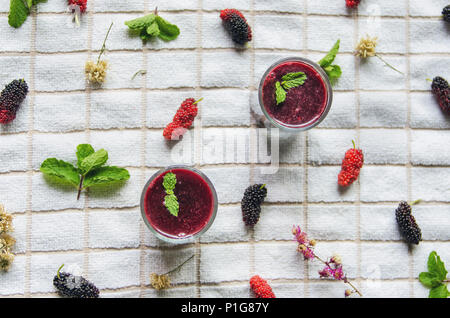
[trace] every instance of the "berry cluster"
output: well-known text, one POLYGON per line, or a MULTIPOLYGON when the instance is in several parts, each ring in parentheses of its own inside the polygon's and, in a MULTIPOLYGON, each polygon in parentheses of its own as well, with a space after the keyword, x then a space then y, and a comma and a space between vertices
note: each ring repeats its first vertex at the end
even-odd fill
POLYGON ((396 219, 402 234, 405 238, 406 242, 410 244, 418 244, 422 239, 421 231, 414 217, 411 213, 411 207, 406 201, 401 201, 396 211, 396 219))
POLYGON ((197 103, 201 101, 201 99, 196 102, 194 98, 189 98, 184 101, 179 108, 173 119, 171 123, 166 126, 163 132, 163 136, 168 140, 177 140, 191 127, 196 116, 198 111, 197 103))
POLYGON ((18 108, 25 98, 28 92, 28 86, 26 82, 22 79, 23 80, 15 80, 8 84, 5 88, 1 93, 0 98, 0 123, 5 124, 9 123, 15 119, 18 108))
POLYGON ((233 41, 238 44, 242 45, 252 40, 252 31, 246 19, 241 12, 235 9, 226 9, 221 11, 220 16, 222 20, 226 30, 230 33, 233 41))
POLYGON ((72 298, 99 298, 99 290, 95 285, 84 278, 80 276, 76 276, 72 274, 60 271, 63 266, 61 266, 54 278, 53 284, 58 291, 61 296, 72 298))
POLYGON ((448 6, 444 7, 443 12, 442 10, 443 17, 446 22, 450 22, 450 5, 446 5, 448 6))
POLYGON ((79 6, 78 7, 80 8, 80 12, 85 12, 87 8, 87 0, 68 0, 69 5, 79 6))
POLYGON ((275 294, 273 293, 272 289, 266 280, 257 275, 254 276, 250 278, 250 286, 257 298, 276 298, 275 294))
POLYGON ((432 86, 432 90, 438 101, 441 108, 444 112, 450 113, 450 88, 448 82, 443 78, 438 76, 433 79, 432 86))
POLYGON ((361 149, 357 149, 353 140, 354 148, 348 150, 346 153, 342 163, 341 170, 338 176, 338 184, 344 187, 348 186, 354 182, 358 178, 359 174, 364 162, 364 158, 363 153, 361 149))
POLYGON ((350 8, 354 8, 358 7, 359 4, 361 0, 346 0, 346 6, 350 8))
POLYGON ((256 184, 249 187, 245 190, 243 198, 241 202, 241 206, 243 215, 243 219, 244 223, 248 226, 252 226, 256 224, 259 220, 260 215, 261 211, 261 203, 263 203, 265 198, 267 195, 267 189, 265 184, 256 184))

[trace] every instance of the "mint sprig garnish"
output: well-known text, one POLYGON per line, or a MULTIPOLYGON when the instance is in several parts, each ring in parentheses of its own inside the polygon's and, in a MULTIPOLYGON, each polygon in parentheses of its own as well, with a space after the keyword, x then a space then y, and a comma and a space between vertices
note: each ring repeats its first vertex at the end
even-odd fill
POLYGON ((427 264, 428 272, 423 272, 419 274, 419 279, 422 284, 430 289, 429 298, 446 298, 450 296, 450 291, 449 293, 446 283, 450 281, 447 278, 447 271, 444 264, 439 257, 435 251, 432 251, 429 256, 427 264))
POLYGON ((10 9, 8 17, 8 21, 9 25, 15 28, 19 28, 26 20, 30 12, 32 6, 42 2, 47 2, 47 0, 10 0, 10 9))
POLYGON ((174 173, 170 172, 165 175, 164 174, 163 182, 163 186, 167 195, 165 196, 164 200, 164 204, 165 206, 171 214, 177 217, 178 215, 179 209, 179 205, 178 200, 174 193, 174 191, 177 181, 176 176, 174 173))
POLYGON ((332 48, 326 56, 317 63, 324 69, 324 70, 328 76, 331 82, 332 83, 333 83, 342 75, 342 71, 339 65, 334 65, 332 64, 335 59, 340 47, 340 40, 338 39, 332 48))
POLYGON ((146 41, 151 39, 157 37, 165 41, 175 40, 179 36, 180 32, 179 28, 175 25, 170 23, 162 18, 158 14, 157 9, 155 9, 155 12, 151 14, 132 20, 124 22, 131 30, 139 34, 142 40, 146 41))
POLYGON ((81 191, 92 186, 103 185, 109 184, 115 182, 128 180, 130 177, 129 173, 126 169, 113 166, 104 166, 108 159, 108 154, 106 150, 102 149, 95 151, 91 145, 87 144, 80 144, 77 148, 76 156, 77 158, 77 167, 67 162, 53 158, 48 158, 41 164, 40 171, 48 176, 56 179, 61 182, 77 187, 78 189, 77 201, 80 197, 81 191))
POLYGON ((277 104, 278 105, 285 101, 288 92, 286 92, 290 89, 300 86, 304 84, 307 78, 306 74, 303 72, 291 72, 293 73, 288 73, 283 76, 280 83, 278 80, 275 84, 275 92, 277 104))

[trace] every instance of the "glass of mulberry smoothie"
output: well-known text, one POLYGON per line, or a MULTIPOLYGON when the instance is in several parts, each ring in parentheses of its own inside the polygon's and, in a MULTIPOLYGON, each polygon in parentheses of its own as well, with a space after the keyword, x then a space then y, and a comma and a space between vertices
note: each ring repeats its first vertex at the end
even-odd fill
POLYGON ((146 184, 141 195, 141 213, 145 223, 155 236, 164 241, 172 243, 187 243, 207 231, 214 221, 217 211, 218 204, 217 195, 214 187, 208 177, 198 170, 190 167, 181 166, 170 166, 160 170, 153 175, 146 184))
POLYGON ((332 103, 332 88, 327 75, 321 67, 308 59, 294 57, 282 59, 268 68, 261 80, 259 88, 259 100, 261 108, 267 119, 276 127, 292 131, 302 131, 310 129, 316 126, 325 118, 328 113, 332 103))

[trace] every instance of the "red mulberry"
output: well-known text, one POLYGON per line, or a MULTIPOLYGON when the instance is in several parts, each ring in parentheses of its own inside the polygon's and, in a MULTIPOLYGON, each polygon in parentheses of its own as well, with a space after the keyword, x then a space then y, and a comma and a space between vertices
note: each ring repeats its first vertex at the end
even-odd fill
POLYGON ((448 82, 443 78, 438 76, 433 79, 432 85, 432 89, 433 93, 436 97, 438 99, 439 105, 442 110, 447 113, 450 113, 450 88, 448 82))
POLYGON ((356 149, 355 143, 353 141, 354 148, 348 150, 346 153, 342 163, 341 170, 338 176, 338 184, 345 187, 350 185, 358 178, 359 174, 364 162, 364 158, 363 153, 361 149, 356 149))
POLYGON ((6 124, 14 120, 16 116, 16 113, 21 104, 25 99, 28 92, 28 86, 26 82, 22 79, 23 80, 15 80, 8 84, 5 88, 1 93, 0 98, 0 123, 6 124))
POLYGON ((272 289, 266 280, 257 275, 254 275, 250 280, 250 286, 257 298, 276 298, 275 294, 273 293, 272 289))
POLYGON ((184 101, 179 108, 173 119, 171 123, 166 126, 163 132, 163 136, 168 140, 178 140, 193 124, 194 120, 198 113, 197 103, 203 99, 196 101, 192 97, 184 101))
POLYGON ((361 0, 346 0, 346 6, 350 8, 354 8, 358 7, 359 4, 361 0))

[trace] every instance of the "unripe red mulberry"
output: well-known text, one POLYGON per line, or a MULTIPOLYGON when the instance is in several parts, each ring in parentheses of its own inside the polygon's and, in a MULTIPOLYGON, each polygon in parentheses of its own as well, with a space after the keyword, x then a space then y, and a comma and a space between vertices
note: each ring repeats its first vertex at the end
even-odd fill
POLYGON ((257 275, 254 275, 250 280, 250 286, 257 298, 276 298, 275 294, 273 293, 272 289, 266 280, 257 275))

